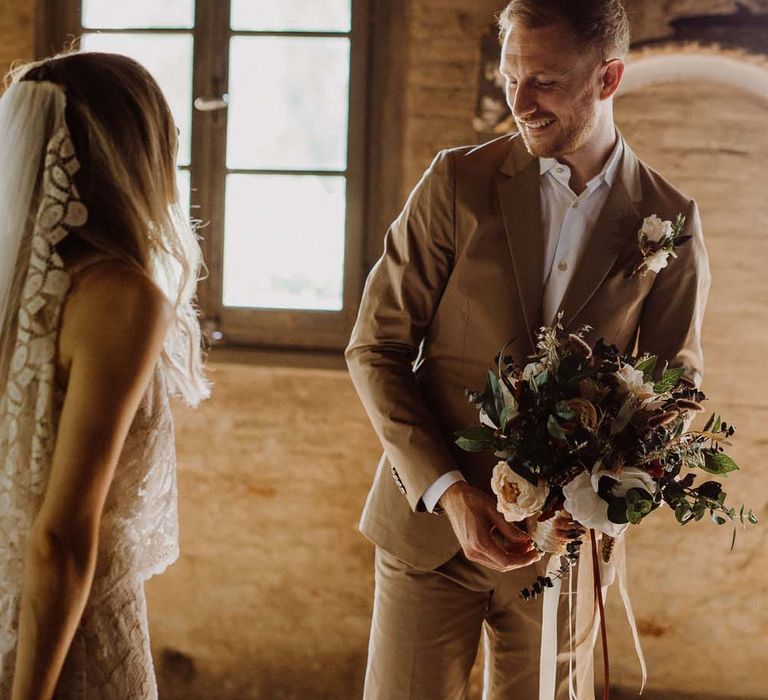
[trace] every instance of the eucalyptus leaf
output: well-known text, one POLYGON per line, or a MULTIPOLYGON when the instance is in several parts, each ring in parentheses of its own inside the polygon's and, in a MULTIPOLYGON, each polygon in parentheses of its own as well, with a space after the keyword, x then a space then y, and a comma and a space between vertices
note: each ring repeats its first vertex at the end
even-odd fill
POLYGON ((739 470, 738 466, 733 459, 726 454, 717 452, 706 452, 704 455, 704 464, 701 468, 706 472, 718 475, 725 475, 731 472, 739 470))

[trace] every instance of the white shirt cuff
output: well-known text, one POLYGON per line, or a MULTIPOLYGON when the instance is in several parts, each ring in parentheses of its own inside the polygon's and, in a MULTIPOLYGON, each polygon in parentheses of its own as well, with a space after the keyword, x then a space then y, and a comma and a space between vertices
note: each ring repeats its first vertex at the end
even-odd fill
POLYGON ((459 470, 453 470, 442 475, 426 489, 422 496, 422 501, 428 512, 432 513, 437 505, 439 500, 449 487, 456 483, 467 481, 459 470))

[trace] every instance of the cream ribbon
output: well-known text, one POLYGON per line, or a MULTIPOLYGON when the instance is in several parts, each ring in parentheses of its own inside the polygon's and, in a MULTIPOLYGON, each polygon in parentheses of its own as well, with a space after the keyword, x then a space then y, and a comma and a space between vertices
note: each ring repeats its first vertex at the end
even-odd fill
MULTIPOLYGON (((555 700, 557 668, 558 661, 568 662, 569 674, 569 700, 594 700, 594 647, 599 631, 599 613, 594 591, 593 563, 591 547, 584 546, 582 550, 577 571, 576 588, 574 592, 572 572, 568 574, 568 620, 569 650, 558 656, 558 610, 562 587, 562 579, 553 579, 553 587, 545 589, 543 601, 539 678, 539 700, 555 700), (573 615, 575 598, 575 621, 573 615)), ((610 563, 599 561, 601 576, 603 601, 612 582, 617 581, 620 594, 631 631, 642 674, 641 695, 645 686, 647 674, 645 661, 627 587, 626 551, 624 537, 619 537, 616 541, 610 563)), ((551 576, 559 569, 559 556, 553 554, 546 565, 547 576, 551 576)))

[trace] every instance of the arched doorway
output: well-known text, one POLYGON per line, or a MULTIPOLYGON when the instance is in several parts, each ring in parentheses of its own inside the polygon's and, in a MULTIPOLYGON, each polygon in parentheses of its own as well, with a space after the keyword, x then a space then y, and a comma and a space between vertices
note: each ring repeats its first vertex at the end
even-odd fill
MULTIPOLYGON (((706 362, 704 386, 712 405, 738 427, 733 453, 744 470, 725 484, 732 503, 746 502, 765 516, 768 482, 764 467, 768 445, 768 378, 765 371, 768 343, 768 60, 744 54, 692 45, 646 49, 630 57, 624 88, 615 105, 617 123, 636 153, 699 203, 714 281, 703 332, 706 362)), ((701 697, 734 698, 764 697, 768 670, 760 660, 761 639, 768 621, 768 606, 762 572, 768 567, 765 527, 739 534, 735 551, 729 552, 731 532, 705 521, 679 528, 670 513, 662 513, 633 535, 630 543, 633 599, 650 668, 651 697, 666 697, 653 689, 678 692, 668 697, 688 697, 685 693, 701 693, 701 697)), ((630 688, 636 684, 637 673, 628 639, 612 639, 617 682, 630 688)))

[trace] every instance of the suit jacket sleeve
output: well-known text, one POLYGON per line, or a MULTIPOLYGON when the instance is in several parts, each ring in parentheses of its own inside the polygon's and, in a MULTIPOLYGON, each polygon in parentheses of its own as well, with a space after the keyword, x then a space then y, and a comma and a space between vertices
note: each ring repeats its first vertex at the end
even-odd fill
POLYGON ((346 359, 352 380, 389 459, 401 479, 412 510, 422 510, 421 495, 441 475, 457 468, 444 434, 415 380, 413 364, 451 273, 455 249, 454 226, 454 186, 450 153, 440 152, 409 197, 402 212, 386 234, 384 252, 367 279, 357 320, 346 353, 346 359))
POLYGON ((700 217, 695 202, 691 201, 686 214, 686 223, 683 235, 692 235, 691 239, 676 249, 679 258, 671 258, 668 267, 660 271, 644 304, 639 330, 638 343, 639 351, 658 355, 660 360, 667 361, 671 367, 684 367, 688 378, 700 387, 704 368, 701 334, 703 318, 710 286, 710 270, 702 233, 700 217))

